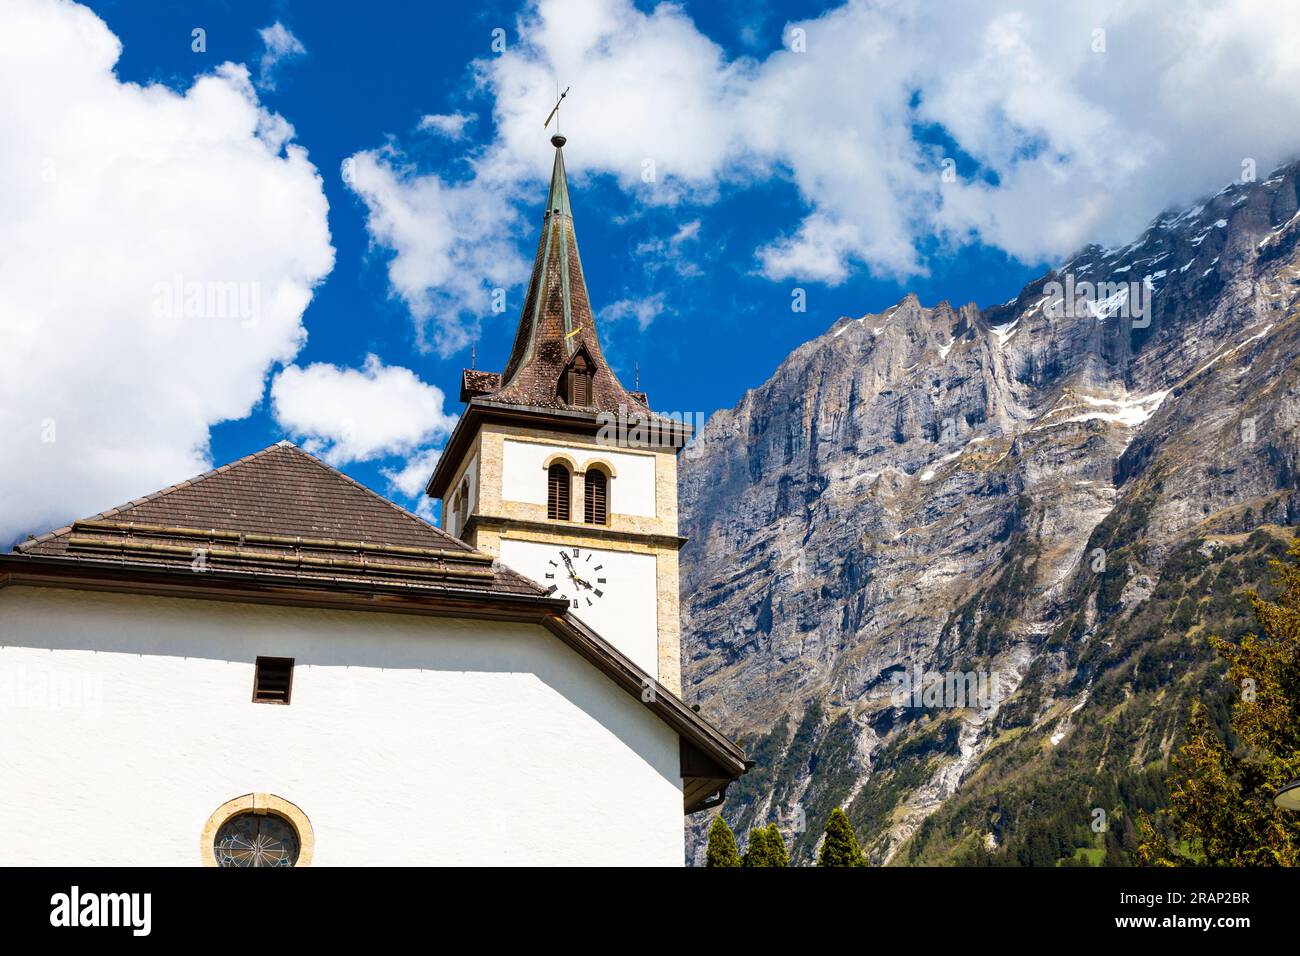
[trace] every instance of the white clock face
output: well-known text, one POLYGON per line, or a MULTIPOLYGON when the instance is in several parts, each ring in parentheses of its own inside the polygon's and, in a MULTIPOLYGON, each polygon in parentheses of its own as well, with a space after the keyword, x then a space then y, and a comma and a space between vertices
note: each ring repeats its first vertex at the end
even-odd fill
POLYGON ((601 554, 570 546, 558 549, 550 556, 545 574, 545 581, 550 595, 567 599, 572 609, 577 610, 594 607, 606 594, 608 579, 601 554))
POLYGON ((589 547, 568 543, 532 541, 506 537, 502 539, 500 558, 503 564, 527 576, 549 591, 551 596, 565 600, 570 612, 651 675, 657 675, 660 610, 658 582, 658 557, 653 554, 589 547))

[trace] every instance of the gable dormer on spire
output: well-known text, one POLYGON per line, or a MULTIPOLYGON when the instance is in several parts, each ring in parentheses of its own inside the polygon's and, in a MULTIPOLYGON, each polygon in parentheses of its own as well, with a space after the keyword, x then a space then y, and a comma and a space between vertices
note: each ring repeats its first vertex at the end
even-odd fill
POLYGON ((550 140, 555 147, 555 157, 537 253, 511 355, 499 382, 482 382, 493 389, 477 393, 494 402, 542 408, 558 408, 574 405, 563 399, 570 394, 569 379, 573 358, 583 350, 589 362, 590 390, 579 395, 587 400, 576 407, 599 412, 646 411, 645 402, 626 391, 603 358, 594 310, 591 305, 579 255, 563 155, 566 138, 557 134, 550 140))
POLYGON ((585 345, 579 345, 576 351, 569 360, 559 379, 557 393, 562 402, 575 408, 586 408, 591 406, 594 398, 593 382, 596 365, 585 345))

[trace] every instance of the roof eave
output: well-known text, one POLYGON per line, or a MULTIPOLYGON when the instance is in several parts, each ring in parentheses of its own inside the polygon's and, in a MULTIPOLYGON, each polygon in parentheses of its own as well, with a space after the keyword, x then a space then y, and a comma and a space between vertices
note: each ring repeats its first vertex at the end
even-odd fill
MULTIPOLYGON (((567 601, 534 594, 455 585, 389 581, 361 581, 346 577, 331 577, 209 567, 201 573, 180 565, 85 556, 39 555, 12 552, 0 554, 0 574, 5 576, 0 586, 16 584, 51 585, 65 580, 72 589, 95 583, 106 585, 99 590, 115 590, 113 583, 123 584, 122 590, 145 591, 155 585, 160 593, 186 597, 215 598, 224 590, 237 590, 246 595, 260 594, 303 599, 260 603, 286 603, 304 606, 334 607, 341 602, 331 596, 346 598, 368 595, 399 597, 432 607, 444 603, 458 607, 469 601, 487 605, 535 607, 551 613, 568 608, 567 601)), ((391 609, 387 604, 375 610, 391 609)))

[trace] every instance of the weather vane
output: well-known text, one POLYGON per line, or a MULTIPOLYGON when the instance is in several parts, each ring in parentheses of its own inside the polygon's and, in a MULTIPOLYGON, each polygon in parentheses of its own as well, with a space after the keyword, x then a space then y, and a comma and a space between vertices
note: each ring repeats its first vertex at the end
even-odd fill
MULTIPOLYGON (((557 135, 559 131, 559 126, 558 115, 562 101, 567 95, 571 87, 566 87, 564 91, 558 95, 558 98, 554 106, 544 123, 544 129, 549 127, 552 118, 556 119, 557 125, 557 135)), ((558 91, 558 83, 557 85, 557 93, 558 91)))

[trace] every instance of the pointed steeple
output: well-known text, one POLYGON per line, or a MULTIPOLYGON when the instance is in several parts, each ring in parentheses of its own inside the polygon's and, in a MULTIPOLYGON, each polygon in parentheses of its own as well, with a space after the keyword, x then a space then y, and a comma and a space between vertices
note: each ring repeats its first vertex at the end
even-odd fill
POLYGON ((569 199, 562 149, 567 140, 563 135, 556 134, 552 139, 552 143, 556 148, 556 152, 547 203, 546 212, 547 216, 553 213, 569 216, 572 220, 572 211, 569 199))
POLYGON ((566 408, 616 412, 621 404, 624 408, 644 407, 644 402, 628 393, 610 370, 602 354, 594 311, 591 307, 578 248, 564 162, 565 137, 557 134, 551 140, 556 152, 538 249, 511 355, 496 389, 483 396, 490 401, 535 407, 566 408), (576 394, 568 392, 567 377, 575 368, 590 376, 590 385, 576 394))

